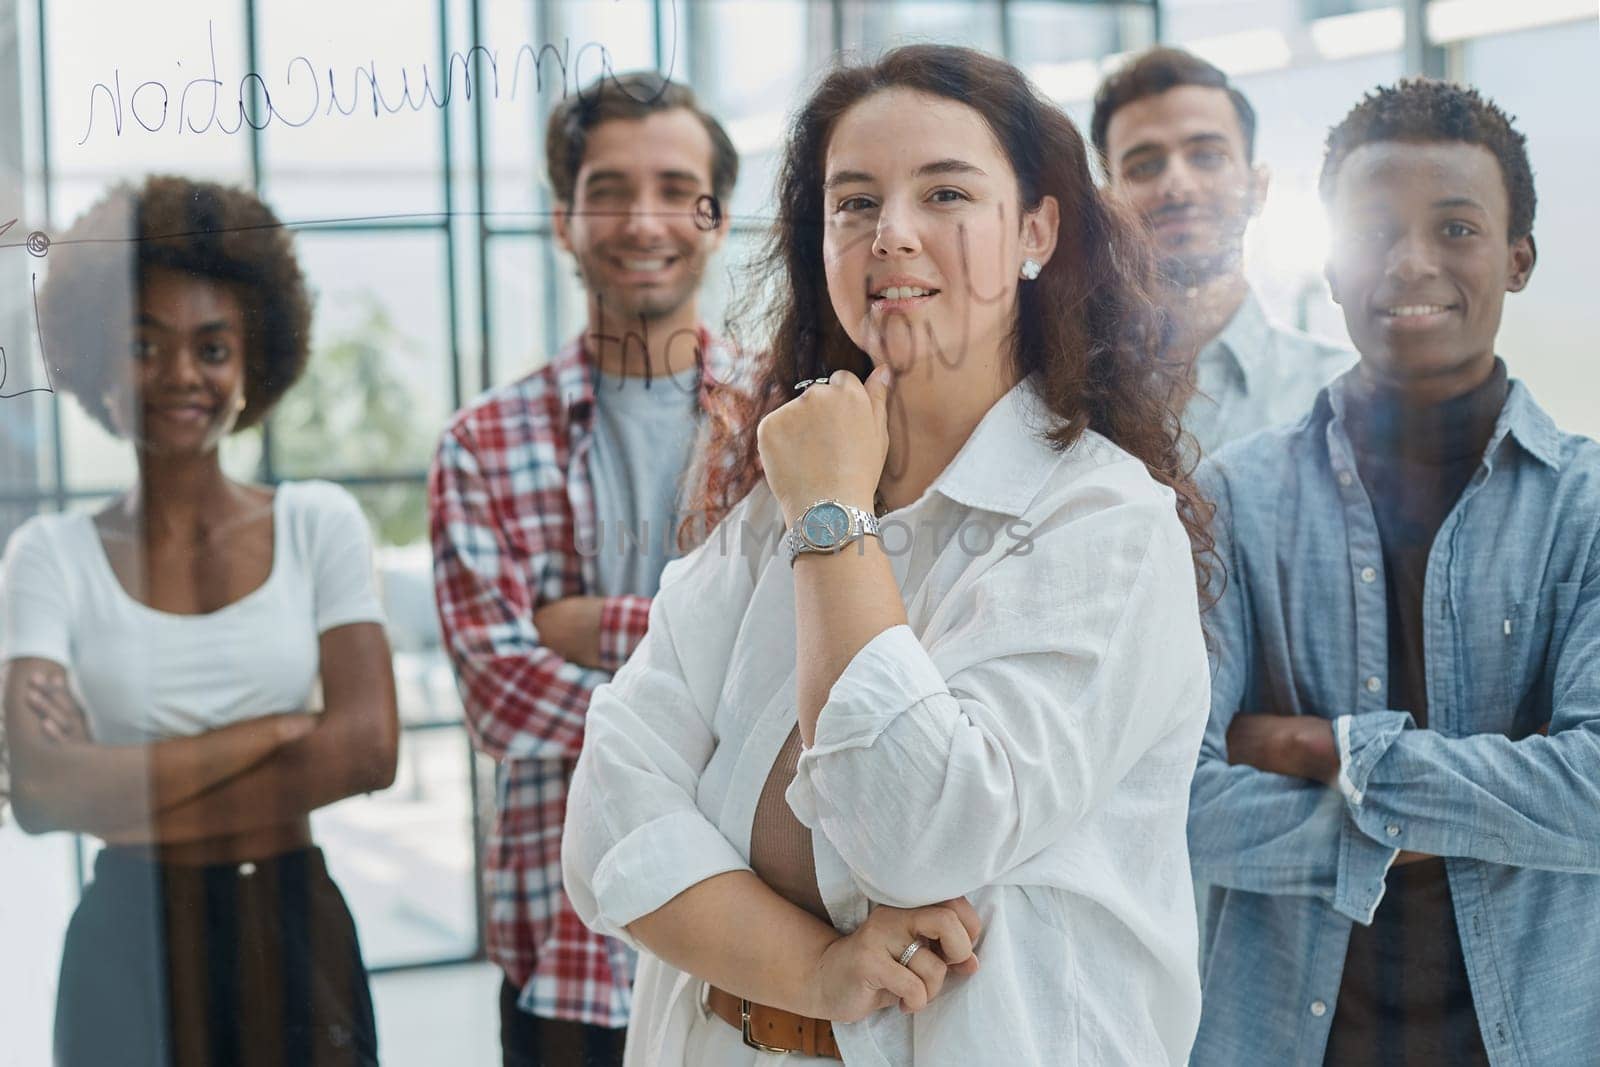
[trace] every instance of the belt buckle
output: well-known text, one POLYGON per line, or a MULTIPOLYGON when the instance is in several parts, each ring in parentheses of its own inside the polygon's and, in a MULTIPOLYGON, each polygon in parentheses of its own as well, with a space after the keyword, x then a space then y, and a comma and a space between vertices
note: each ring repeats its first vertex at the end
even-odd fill
POLYGON ((745 1046, 761 1051, 782 1054, 787 1054, 795 1050, 765 1045, 760 1042, 753 1036, 751 1028, 751 1002, 747 999, 740 999, 741 1028, 743 1042, 745 1046))

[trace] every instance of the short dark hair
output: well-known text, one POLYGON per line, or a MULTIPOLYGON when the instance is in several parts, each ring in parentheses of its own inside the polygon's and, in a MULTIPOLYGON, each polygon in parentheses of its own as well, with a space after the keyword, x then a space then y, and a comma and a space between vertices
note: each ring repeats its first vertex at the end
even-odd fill
POLYGON ((235 424, 236 431, 258 424, 300 376, 308 363, 311 298, 292 246, 292 235, 265 204, 248 190, 175 176, 150 176, 140 185, 123 184, 113 187, 51 245, 49 273, 40 293, 41 324, 55 383, 73 394, 89 416, 113 434, 118 432, 104 399, 119 360, 128 360, 141 280, 150 269, 165 268, 230 285, 238 293, 245 322, 245 406, 235 424))
POLYGON ((637 71, 618 74, 604 73, 587 87, 563 99, 550 113, 547 126, 546 147, 547 175, 556 200, 569 205, 573 202, 577 175, 582 166, 589 132, 608 120, 641 119, 649 115, 680 108, 694 113, 706 130, 712 143, 711 189, 725 210, 737 179, 739 166, 738 153, 720 122, 701 108, 693 91, 685 85, 665 78, 655 71, 637 71))
POLYGON ((1248 100, 1232 83, 1221 69, 1189 52, 1172 47, 1155 47, 1135 56, 1104 81, 1096 93, 1091 121, 1091 138, 1103 163, 1107 161, 1107 134, 1111 118, 1117 110, 1133 102, 1185 86, 1194 86, 1219 89, 1226 93, 1236 113, 1244 143, 1247 163, 1254 160, 1256 113, 1248 100))
POLYGON ((1351 153, 1367 143, 1393 141, 1425 143, 1454 142, 1483 146, 1497 158, 1507 191, 1510 212, 1508 237, 1513 241, 1531 234, 1536 206, 1535 186, 1524 134, 1514 128, 1514 119, 1474 89, 1437 79, 1416 78, 1372 90, 1329 132, 1318 188, 1325 202, 1331 201, 1339 169, 1351 153))

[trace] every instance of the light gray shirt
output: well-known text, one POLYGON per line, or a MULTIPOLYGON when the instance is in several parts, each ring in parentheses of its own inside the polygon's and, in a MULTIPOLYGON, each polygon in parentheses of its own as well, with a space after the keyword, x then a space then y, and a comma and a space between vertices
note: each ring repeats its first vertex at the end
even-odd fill
POLYGON ((623 377, 597 372, 594 429, 590 466, 595 497, 597 528, 595 541, 597 593, 602 596, 655 595, 663 566, 674 556, 683 474, 689 464, 698 426, 698 367, 667 378, 623 377))
POLYGON ((1203 456, 1209 456, 1223 445, 1258 430, 1297 419, 1308 411, 1319 389, 1356 361, 1354 352, 1268 320, 1254 292, 1250 292, 1218 337, 1201 349, 1196 362, 1197 394, 1190 400, 1183 417, 1185 428, 1193 435, 1203 456))

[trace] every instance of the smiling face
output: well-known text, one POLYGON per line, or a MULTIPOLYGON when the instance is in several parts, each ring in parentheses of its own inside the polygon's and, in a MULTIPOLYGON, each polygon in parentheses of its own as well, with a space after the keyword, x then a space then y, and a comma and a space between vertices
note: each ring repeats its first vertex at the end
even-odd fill
POLYGON ((1326 274, 1366 373, 1378 380, 1405 388, 1430 401, 1462 394, 1486 379, 1493 369, 1495 343, 1505 294, 1522 290, 1532 272, 1535 256, 1531 238, 1508 239, 1509 198, 1497 159, 1486 147, 1458 142, 1421 143, 1381 141, 1355 148, 1339 167, 1330 202, 1330 220, 1335 239, 1326 274))
POLYGON ((1149 222, 1163 265, 1163 274, 1176 284, 1196 285, 1241 268, 1243 236, 1249 220, 1261 210, 1267 185, 1266 169, 1250 165, 1237 112, 1225 90, 1206 86, 1181 86, 1124 104, 1113 113, 1105 131, 1110 187, 1149 222))
POLYGON ((641 118, 606 120, 589 132, 571 203, 557 212, 554 224, 559 245, 574 256, 586 289, 604 305, 605 312, 624 322, 663 319, 685 308, 694 298, 710 255, 719 247, 726 232, 726 219, 709 233, 696 224, 696 206, 700 196, 712 194, 712 141, 703 124, 688 109, 674 108, 641 118))
POLYGON ((215 280, 157 266, 143 272, 134 336, 127 371, 106 397, 118 430, 147 454, 172 457, 199 455, 214 451, 221 439, 231 432, 245 403, 246 335, 242 303, 233 287, 215 280))
POLYGON ((887 360, 900 375, 930 357, 936 344, 946 366, 993 370, 999 363, 1013 328, 1020 268, 1025 258, 1046 264, 1055 245, 1057 204, 1046 196, 1034 212, 1020 217, 1017 175, 979 112, 962 103, 906 89, 876 91, 841 115, 827 144, 824 161, 823 250, 830 302, 847 334, 877 364, 887 360))

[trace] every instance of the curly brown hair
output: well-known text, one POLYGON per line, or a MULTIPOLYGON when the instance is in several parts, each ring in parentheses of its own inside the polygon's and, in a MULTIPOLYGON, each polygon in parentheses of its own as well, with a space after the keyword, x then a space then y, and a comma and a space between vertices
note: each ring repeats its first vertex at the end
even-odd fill
POLYGON ((112 188, 51 243, 49 273, 40 293, 40 319, 55 383, 73 394, 88 415, 114 435, 118 432, 105 398, 116 372, 116 360, 126 359, 137 308, 138 280, 151 268, 167 268, 228 284, 237 291, 246 322, 245 406, 235 425, 235 431, 258 424, 304 371, 309 355, 311 298, 293 250, 292 235, 265 204, 248 190, 175 176, 151 176, 138 186, 123 184, 112 188))
POLYGON ((1056 196, 1061 209, 1058 249, 1036 281, 1019 288, 1012 354, 1021 377, 1032 376, 1056 423, 1046 436, 1057 450, 1066 450, 1090 427, 1142 461, 1155 479, 1175 491, 1178 513, 1191 539, 1201 589, 1208 589, 1214 546, 1208 526, 1212 508, 1194 488, 1178 415, 1191 387, 1187 367, 1164 358, 1167 322, 1151 296, 1155 263, 1135 221, 1094 187, 1085 144, 1069 117, 1048 101, 1011 64, 970 49, 939 45, 912 45, 891 50, 875 64, 837 68, 825 76, 792 122, 776 191, 777 218, 764 257, 764 284, 751 291, 783 294, 764 318, 769 341, 751 371, 754 383, 721 455, 706 463, 691 510, 708 530, 762 478, 755 430, 761 417, 793 397, 792 383, 846 368, 864 378, 871 370, 871 359, 852 342, 834 311, 825 282, 822 225, 824 155, 835 125, 848 108, 875 92, 900 87, 964 103, 982 114, 1017 174, 1022 210, 1034 211, 1046 194, 1056 196))

